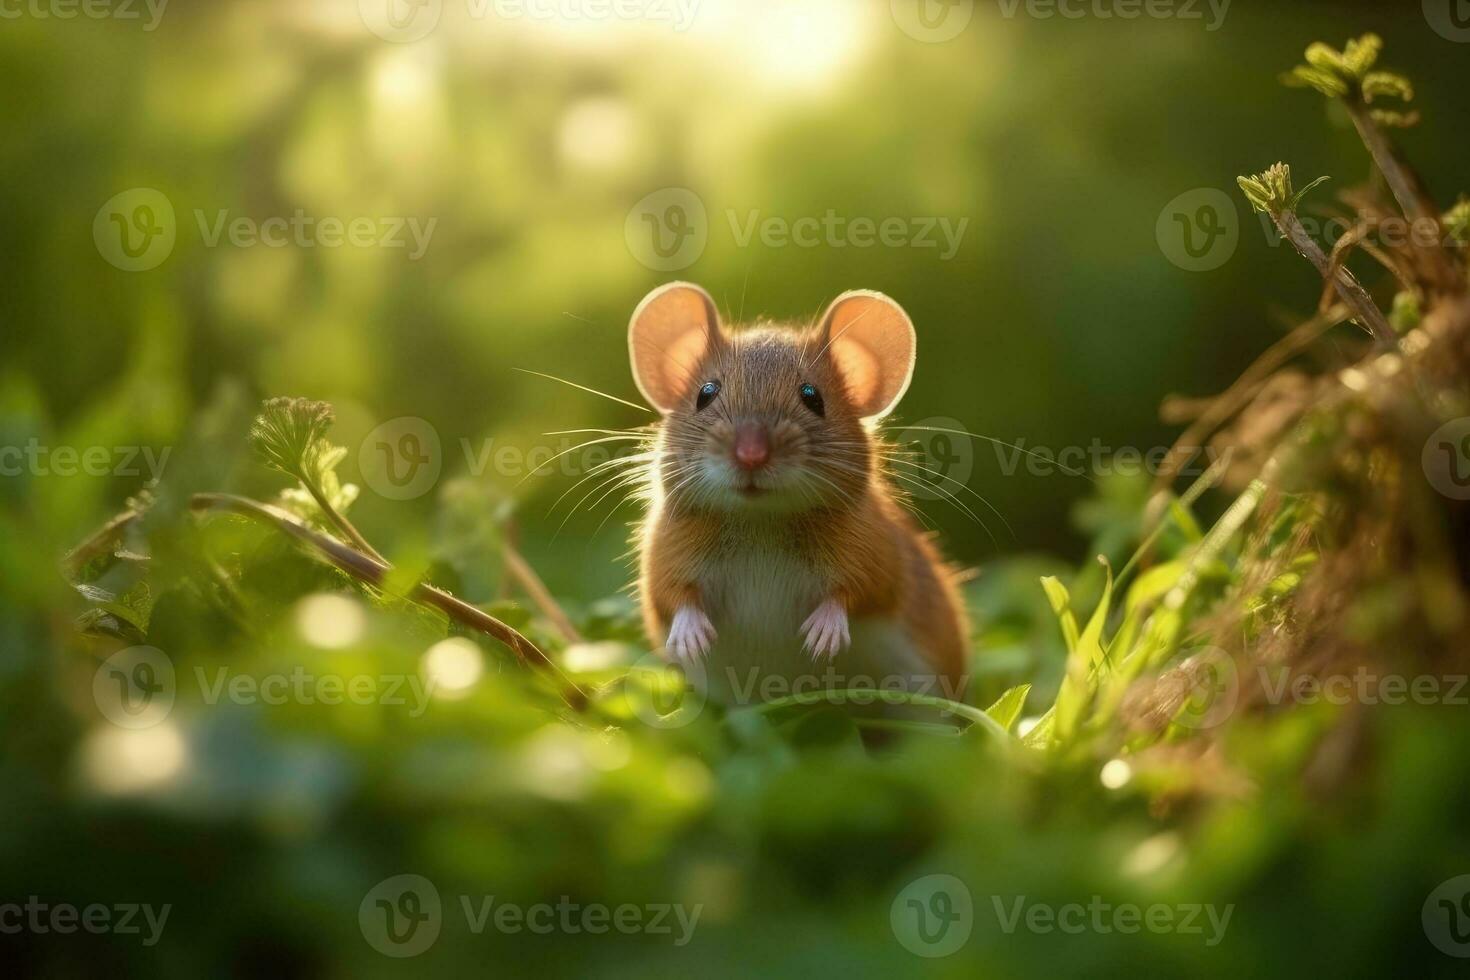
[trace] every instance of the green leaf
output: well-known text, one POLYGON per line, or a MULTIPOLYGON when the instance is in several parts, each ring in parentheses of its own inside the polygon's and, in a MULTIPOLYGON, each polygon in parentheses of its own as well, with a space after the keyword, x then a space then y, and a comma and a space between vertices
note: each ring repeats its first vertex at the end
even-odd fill
POLYGON ((1113 582, 1111 568, 1107 566, 1107 576, 1102 595, 1078 641, 1076 648, 1068 659, 1066 671, 1058 693, 1055 709, 1056 714, 1054 742, 1063 743, 1070 740, 1075 734, 1083 714, 1095 691, 1094 678, 1106 655, 1101 635, 1109 612, 1113 582))
POLYGON ((1055 576, 1044 576, 1040 581, 1053 610, 1059 621, 1069 655, 1075 651, 1078 643, 1078 630, 1075 618, 1070 609, 1070 597, 1067 589, 1055 576))
POLYGON ((1256 210, 1273 214, 1289 213, 1294 210, 1306 193, 1329 178, 1325 176, 1317 178, 1298 191, 1293 189, 1290 167, 1283 162, 1278 162, 1259 174, 1251 177, 1238 177, 1237 181, 1248 200, 1256 210))
POLYGON ((1031 689, 1031 684, 1023 684, 1011 688, 1004 692, 986 711, 1005 731, 1010 732, 1019 718, 1031 689))
POLYGON ((1447 232, 1454 241, 1461 245, 1470 244, 1470 198, 1462 195, 1457 201, 1442 217, 1442 223, 1447 232))
POLYGON ((261 411, 252 424, 249 436, 250 445, 267 466, 305 482, 320 485, 325 473, 331 471, 345 455, 345 451, 327 442, 326 435, 334 421, 334 411, 329 403, 293 397, 276 397, 263 402, 261 411))
POLYGON ((1378 97, 1393 97, 1408 101, 1413 99, 1414 94, 1412 85, 1408 79, 1395 73, 1385 72, 1373 72, 1363 78, 1361 87, 1365 101, 1371 102, 1378 97))

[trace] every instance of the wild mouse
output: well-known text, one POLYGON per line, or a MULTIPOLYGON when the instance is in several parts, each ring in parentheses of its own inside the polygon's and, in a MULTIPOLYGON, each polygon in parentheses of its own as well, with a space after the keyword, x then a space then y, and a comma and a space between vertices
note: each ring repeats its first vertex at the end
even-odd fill
POLYGON ((697 285, 675 281, 648 293, 630 317, 629 346, 633 373, 641 393, 659 412, 646 517, 637 533, 642 609, 650 641, 672 658, 698 669, 710 694, 728 702, 780 696, 819 682, 832 688, 887 685, 957 698, 963 686, 968 629, 953 570, 905 510, 883 466, 887 450, 876 424, 893 409, 911 382, 916 350, 916 334, 906 311, 884 294, 862 290, 843 293, 812 326, 757 325, 726 330, 711 297, 697 285))

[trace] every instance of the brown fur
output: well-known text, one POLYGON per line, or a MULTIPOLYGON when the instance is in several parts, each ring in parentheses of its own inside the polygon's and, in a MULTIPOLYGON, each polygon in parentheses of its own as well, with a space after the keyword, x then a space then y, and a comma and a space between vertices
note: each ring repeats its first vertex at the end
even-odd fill
POLYGON ((732 333, 723 331, 695 363, 677 365, 683 396, 659 427, 660 462, 647 518, 639 533, 641 602, 651 642, 661 646, 676 608, 699 601, 700 570, 756 535, 775 536, 792 555, 831 583, 831 594, 843 602, 851 618, 897 615, 935 671, 958 691, 965 670, 968 629, 954 570, 943 562, 934 541, 917 528, 883 473, 883 453, 889 449, 854 412, 821 333, 763 326, 732 333), (712 493, 691 476, 705 461, 729 459, 736 421, 761 420, 772 434, 772 475, 790 501, 766 510, 712 493), (825 418, 804 407, 797 389, 805 382, 817 384, 825 402, 825 418), (721 393, 703 412, 694 411, 698 387, 709 378, 721 381, 721 393))

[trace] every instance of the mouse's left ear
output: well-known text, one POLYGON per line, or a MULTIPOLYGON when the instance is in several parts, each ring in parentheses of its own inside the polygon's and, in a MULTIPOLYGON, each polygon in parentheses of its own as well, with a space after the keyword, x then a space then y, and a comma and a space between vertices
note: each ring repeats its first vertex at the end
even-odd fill
POLYGON ((713 300, 705 290, 690 282, 672 282, 653 290, 640 303, 631 317, 629 332, 630 359, 636 384, 643 396, 664 415, 692 397, 695 389, 702 379, 695 376, 699 365, 722 342, 717 311, 713 300))
POLYGON ((883 416, 892 410, 906 390, 912 377, 916 353, 916 336, 911 320, 901 306, 884 294, 867 290, 854 290, 842 294, 829 306, 822 320, 821 335, 844 383, 855 411, 862 418, 883 416))

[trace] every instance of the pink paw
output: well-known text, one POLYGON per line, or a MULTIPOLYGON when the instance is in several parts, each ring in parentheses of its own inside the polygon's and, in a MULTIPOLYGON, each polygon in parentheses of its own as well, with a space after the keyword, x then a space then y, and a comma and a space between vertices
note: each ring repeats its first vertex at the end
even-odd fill
POLYGON ((716 631, 705 613, 695 605, 685 605, 676 610, 665 647, 668 653, 680 662, 690 663, 698 656, 702 657, 708 653, 712 642, 716 637, 716 631))
POLYGON ((832 656, 850 644, 850 639, 847 614, 843 605, 836 600, 830 599, 821 604, 802 625, 805 649, 815 658, 832 656))

